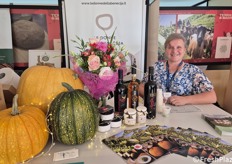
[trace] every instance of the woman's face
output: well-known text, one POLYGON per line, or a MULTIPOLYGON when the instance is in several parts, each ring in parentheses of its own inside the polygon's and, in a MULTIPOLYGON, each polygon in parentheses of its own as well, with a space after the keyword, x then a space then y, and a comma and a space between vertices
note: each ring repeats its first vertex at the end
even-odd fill
POLYGON ((184 41, 180 39, 174 39, 176 40, 172 40, 166 48, 165 51, 166 57, 167 57, 169 62, 180 62, 183 58, 185 54, 186 49, 185 46, 184 41))

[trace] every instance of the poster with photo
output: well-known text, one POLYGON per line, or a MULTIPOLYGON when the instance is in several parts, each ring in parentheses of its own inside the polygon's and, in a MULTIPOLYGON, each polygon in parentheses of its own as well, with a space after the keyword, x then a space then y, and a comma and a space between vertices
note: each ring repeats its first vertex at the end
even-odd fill
POLYGON ((28 56, 29 50, 54 50, 54 39, 60 39, 60 30, 59 13, 58 9, 10 9, 12 26, 13 48, 15 62, 14 65, 18 68, 22 67, 23 68, 28 68, 28 56))
POLYGON ((6 8, 2 9, 0 9, 0 22, 1 26, 0 35, 0 68, 5 67, 13 67, 14 60, 13 57, 13 53, 12 38, 11 23, 10 14, 10 10, 6 8))
POLYGON ((190 8, 173 8, 161 8, 160 13, 160 21, 159 34, 158 43, 159 41, 158 50, 158 60, 165 60, 164 49, 164 43, 168 35, 175 32, 180 33, 185 37, 187 42, 186 47, 186 53, 184 57, 184 61, 191 63, 202 63, 225 62, 231 62, 232 57, 231 46, 230 38, 232 37, 232 10, 218 9, 208 9, 190 8), (219 46, 223 41, 222 41, 221 37, 228 37, 226 42, 223 47, 219 46))

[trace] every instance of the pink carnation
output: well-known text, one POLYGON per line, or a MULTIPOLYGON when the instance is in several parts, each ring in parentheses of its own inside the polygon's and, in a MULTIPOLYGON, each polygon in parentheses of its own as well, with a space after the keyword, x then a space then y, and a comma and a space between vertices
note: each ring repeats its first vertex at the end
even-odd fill
POLYGON ((93 71, 98 69, 100 66, 100 58, 98 56, 94 55, 90 55, 88 59, 89 71, 93 71))
POLYGON ((101 51, 106 52, 107 50, 107 43, 105 42, 97 42, 96 44, 96 48, 101 51))

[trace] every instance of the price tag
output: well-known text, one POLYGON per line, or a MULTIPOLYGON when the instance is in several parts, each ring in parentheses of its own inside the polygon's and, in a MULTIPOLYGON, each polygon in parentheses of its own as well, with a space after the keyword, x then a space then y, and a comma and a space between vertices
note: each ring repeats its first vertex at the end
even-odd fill
POLYGON ((76 148, 64 151, 54 153, 54 156, 53 161, 57 161, 64 160, 68 159, 75 158, 79 157, 78 149, 74 149, 76 148))

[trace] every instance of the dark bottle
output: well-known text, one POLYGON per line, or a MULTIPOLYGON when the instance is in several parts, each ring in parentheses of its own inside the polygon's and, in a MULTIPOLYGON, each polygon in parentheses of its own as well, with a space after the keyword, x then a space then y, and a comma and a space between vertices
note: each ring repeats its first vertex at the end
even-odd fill
POLYGON ((128 104, 129 102, 128 107, 131 108, 136 109, 138 105, 139 99, 138 94, 139 84, 136 80, 136 62, 134 59, 134 62, 132 66, 131 67, 131 72, 132 74, 131 81, 128 85, 128 104))
POLYGON ((127 86, 123 84, 123 71, 124 70, 120 69, 118 71, 118 82, 115 89, 114 94, 114 101, 115 115, 123 116, 123 113, 124 111, 127 107, 127 90, 128 92, 127 86))
POLYGON ((145 84, 144 87, 144 105, 147 109, 148 114, 147 115, 147 119, 154 119, 156 116, 156 92, 157 88, 154 77, 154 68, 155 67, 151 66, 149 67, 148 80, 145 84))

